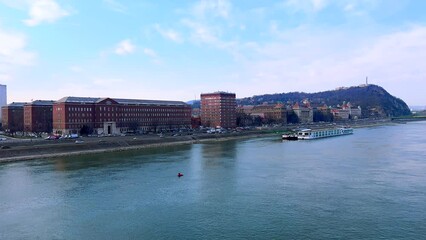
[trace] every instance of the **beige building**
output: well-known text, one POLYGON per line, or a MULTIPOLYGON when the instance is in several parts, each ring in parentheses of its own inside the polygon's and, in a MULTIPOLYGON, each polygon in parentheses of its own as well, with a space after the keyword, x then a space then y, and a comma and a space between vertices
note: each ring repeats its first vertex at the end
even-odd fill
POLYGON ((352 119, 356 119, 361 118, 362 114, 361 108, 359 105, 357 108, 353 108, 349 101, 347 104, 345 101, 342 106, 339 108, 332 109, 331 111, 335 119, 341 119, 345 120, 350 118, 352 119))
POLYGON ((300 124, 301 123, 309 123, 313 122, 313 110, 308 101, 304 100, 302 105, 296 102, 293 106, 292 109, 297 116, 298 116, 300 124))
POLYGON ((247 106, 243 106, 239 108, 239 111, 241 111, 248 115, 253 116, 257 116, 261 117, 264 122, 272 121, 278 123, 286 124, 287 122, 287 110, 284 104, 276 104, 272 105, 266 104, 262 104, 264 105, 247 106))

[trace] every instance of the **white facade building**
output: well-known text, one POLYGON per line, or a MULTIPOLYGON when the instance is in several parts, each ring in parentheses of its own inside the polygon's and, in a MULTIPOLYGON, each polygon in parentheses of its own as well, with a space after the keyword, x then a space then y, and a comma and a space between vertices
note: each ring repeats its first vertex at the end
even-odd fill
POLYGON ((1 107, 6 106, 7 104, 7 92, 6 85, 4 85, 0 84, 0 124, 2 119, 1 107))

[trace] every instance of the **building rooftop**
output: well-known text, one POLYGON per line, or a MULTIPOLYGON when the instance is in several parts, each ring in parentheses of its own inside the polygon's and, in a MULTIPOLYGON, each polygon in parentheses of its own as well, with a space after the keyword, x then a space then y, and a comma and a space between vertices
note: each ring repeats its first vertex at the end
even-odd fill
POLYGON ((28 103, 24 104, 27 105, 45 106, 49 106, 54 105, 52 104, 56 101, 50 100, 35 100, 35 101, 28 103))
POLYGON ((158 105, 177 106, 184 106, 188 105, 187 103, 180 101, 174 101, 156 100, 146 100, 128 99, 114 99, 116 98, 112 99, 116 101, 120 104, 131 105, 158 105))
POLYGON ((13 102, 9 104, 8 103, 7 107, 22 107, 26 104, 28 103, 24 102, 13 102))
POLYGON ((83 97, 79 97, 67 96, 69 97, 64 97, 60 99, 57 101, 55 102, 74 103, 96 103, 99 99, 103 99, 101 98, 83 97))
MULTIPOLYGON (((186 106, 189 105, 181 101, 176 101, 154 100, 150 100, 130 99, 110 98, 110 99, 115 101, 120 104, 127 105, 151 105, 182 106, 186 106)), ((106 98, 101 98, 81 97, 65 97, 60 99, 56 102, 60 103, 62 102, 67 103, 97 103, 103 100, 108 99, 106 98)))
POLYGON ((206 93, 201 93, 201 95, 207 95, 216 94, 231 95, 235 95, 237 94, 223 91, 216 91, 218 92, 206 93))

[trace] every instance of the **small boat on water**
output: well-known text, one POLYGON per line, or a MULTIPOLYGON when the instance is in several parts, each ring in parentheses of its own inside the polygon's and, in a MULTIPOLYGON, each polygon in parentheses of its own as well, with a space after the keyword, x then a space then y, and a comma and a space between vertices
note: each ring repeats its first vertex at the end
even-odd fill
POLYGON ((304 129, 300 130, 297 134, 297 138, 300 140, 310 140, 314 139, 330 137, 346 135, 353 134, 353 128, 347 127, 341 127, 343 128, 325 129, 318 129, 314 130, 310 129, 304 129))
POLYGON ((298 140, 298 136, 295 134, 283 134, 282 137, 283 140, 298 140))

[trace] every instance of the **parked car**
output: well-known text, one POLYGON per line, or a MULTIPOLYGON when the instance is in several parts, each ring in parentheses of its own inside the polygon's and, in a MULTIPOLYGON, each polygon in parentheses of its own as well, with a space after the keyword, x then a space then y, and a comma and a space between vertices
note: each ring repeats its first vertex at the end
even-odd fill
POLYGON ((55 135, 51 135, 47 137, 46 136, 45 140, 55 140, 60 138, 60 136, 55 135))

